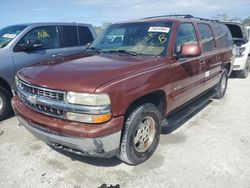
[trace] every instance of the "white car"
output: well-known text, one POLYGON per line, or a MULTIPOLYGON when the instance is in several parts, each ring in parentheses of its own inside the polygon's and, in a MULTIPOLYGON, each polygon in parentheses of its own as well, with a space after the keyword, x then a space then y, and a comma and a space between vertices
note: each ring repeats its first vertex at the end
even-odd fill
POLYGON ((235 57, 234 65, 233 68, 233 72, 236 72, 237 77, 243 78, 247 78, 249 73, 250 67, 250 49, 249 26, 248 28, 242 24, 237 22, 224 22, 224 23, 229 29, 232 35, 235 45, 234 51, 235 57))

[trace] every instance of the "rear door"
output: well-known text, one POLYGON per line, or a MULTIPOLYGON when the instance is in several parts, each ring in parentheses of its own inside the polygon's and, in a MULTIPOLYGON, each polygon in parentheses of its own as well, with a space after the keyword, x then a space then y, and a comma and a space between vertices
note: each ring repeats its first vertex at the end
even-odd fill
POLYGON ((78 33, 80 48, 80 50, 84 51, 87 45, 88 44, 93 42, 95 36, 92 35, 95 33, 92 33, 89 27, 81 25, 78 25, 78 33))
POLYGON ((65 51, 62 47, 60 43, 59 33, 58 28, 57 26, 39 26, 34 28, 29 31, 17 42, 12 50, 12 54, 14 62, 16 69, 16 71, 22 68, 36 63, 42 61, 46 60, 50 60, 63 59, 64 54, 65 56, 65 51), (41 41, 42 44, 43 45, 35 50, 29 51, 20 51, 18 47, 19 44, 26 44, 28 40, 37 40, 41 41))
MULTIPOLYGON (((201 72, 200 61, 200 57, 196 57, 194 58, 179 58, 177 62, 172 65, 173 78, 172 91, 173 97, 172 110, 173 110, 189 101, 193 98, 201 93, 203 88, 203 82, 201 72)), ((176 41, 176 54, 180 53, 183 44, 198 44, 198 41, 194 26, 192 23, 182 23, 178 29, 176 41)))
POLYGON ((77 26, 75 25, 65 25, 60 27, 62 38, 63 47, 65 47, 66 51, 66 56, 71 55, 77 54, 81 52, 81 49, 79 43, 78 33, 77 26))
POLYGON ((218 46, 216 46, 214 35, 212 31, 211 26, 205 23, 198 23, 197 26, 199 31, 199 35, 201 43, 202 51, 202 58, 200 62, 201 66, 201 74, 203 75, 204 83, 204 91, 210 88, 216 84, 218 83, 220 74, 221 73, 222 59, 221 55, 223 52, 218 49, 218 46))
POLYGON ((66 55, 71 55, 78 54, 84 51, 85 50, 88 43, 92 43, 95 37, 89 28, 89 27, 82 25, 65 25, 60 27, 62 39, 63 47, 65 47, 66 51, 66 55))

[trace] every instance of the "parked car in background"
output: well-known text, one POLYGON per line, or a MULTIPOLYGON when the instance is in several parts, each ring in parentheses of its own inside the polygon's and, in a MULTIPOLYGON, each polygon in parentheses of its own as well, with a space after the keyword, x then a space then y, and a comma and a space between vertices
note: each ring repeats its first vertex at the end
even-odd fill
MULTIPOLYGON (((108 27, 91 45, 86 51, 86 57, 63 62, 59 61, 52 63, 47 62, 31 67, 22 69, 17 73, 16 82, 18 93, 12 100, 13 108, 21 123, 33 134, 53 147, 67 151, 88 156, 103 157, 110 157, 117 156, 124 162, 134 165, 140 164, 151 156, 158 146, 161 130, 172 125, 171 121, 177 120, 181 121, 187 116, 194 112, 195 107, 187 110, 185 115, 182 113, 177 116, 181 109, 185 109, 187 104, 204 95, 209 99, 213 97, 220 99, 226 94, 228 75, 231 70, 231 66, 233 44, 232 37, 226 26, 217 21, 198 18, 189 15, 183 16, 161 16, 114 24, 108 27), (111 37, 116 39, 112 41, 107 42, 111 37)), ((201 98, 202 103, 207 101, 201 98)))
POLYGON ((250 48, 249 31, 246 27, 246 26, 240 23, 236 22, 224 22, 229 29, 232 35, 234 41, 235 47, 234 51, 235 55, 235 60, 233 68, 233 71, 236 72, 236 75, 241 78, 247 78, 250 70, 250 48))
POLYGON ((70 23, 36 23, 34 24, 21 24, 7 27, 0 30, 0 120, 4 119, 7 116, 11 109, 10 101, 12 96, 11 88, 15 86, 14 76, 18 70, 24 67, 29 66, 40 61, 49 60, 62 59, 66 56, 81 53, 85 48, 87 43, 91 43, 96 38, 96 34, 93 28, 90 24, 70 23))

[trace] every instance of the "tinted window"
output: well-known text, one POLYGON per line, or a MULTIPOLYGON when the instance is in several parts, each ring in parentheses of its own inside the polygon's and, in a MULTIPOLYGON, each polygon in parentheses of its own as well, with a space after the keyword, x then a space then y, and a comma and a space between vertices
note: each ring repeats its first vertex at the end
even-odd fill
POLYGON ((39 48, 42 49, 50 49, 59 48, 60 46, 58 32, 57 27, 53 26, 41 26, 43 27, 38 27, 33 29, 26 34, 18 43, 19 44, 26 44, 28 40, 38 40, 42 43, 42 47, 39 48))
POLYGON ((226 26, 221 24, 217 24, 215 27, 216 34, 217 36, 216 38, 219 42, 221 47, 223 48, 228 47, 233 45, 233 42, 231 34, 229 30, 226 26))
POLYGON ((61 29, 62 27, 62 32, 64 44, 63 46, 66 47, 70 47, 79 46, 79 43, 77 33, 77 27, 75 26, 62 26, 61 29))
POLYGON ((176 52, 179 53, 180 53, 181 47, 184 44, 198 44, 197 39, 194 27, 191 23, 182 23, 179 27, 178 29, 176 43, 176 52))
POLYGON ((79 37, 80 45, 86 45, 88 43, 92 43, 93 41, 93 37, 91 32, 88 27, 80 26, 78 28, 79 37))
POLYGON ((198 24, 199 31, 200 31, 202 47, 203 48, 203 52, 208 52, 214 50, 216 46, 215 47, 215 42, 213 36, 212 31, 209 25, 205 24, 198 24))

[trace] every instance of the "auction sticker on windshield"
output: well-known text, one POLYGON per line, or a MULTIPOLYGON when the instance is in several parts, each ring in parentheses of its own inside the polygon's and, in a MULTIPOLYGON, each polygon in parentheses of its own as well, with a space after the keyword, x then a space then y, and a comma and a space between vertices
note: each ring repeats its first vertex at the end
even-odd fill
POLYGON ((8 38, 12 39, 16 37, 16 34, 5 34, 4 33, 3 38, 8 38))
POLYGON ((148 32, 158 32, 165 33, 169 33, 170 29, 169 27, 154 26, 153 26, 149 28, 148 32))

